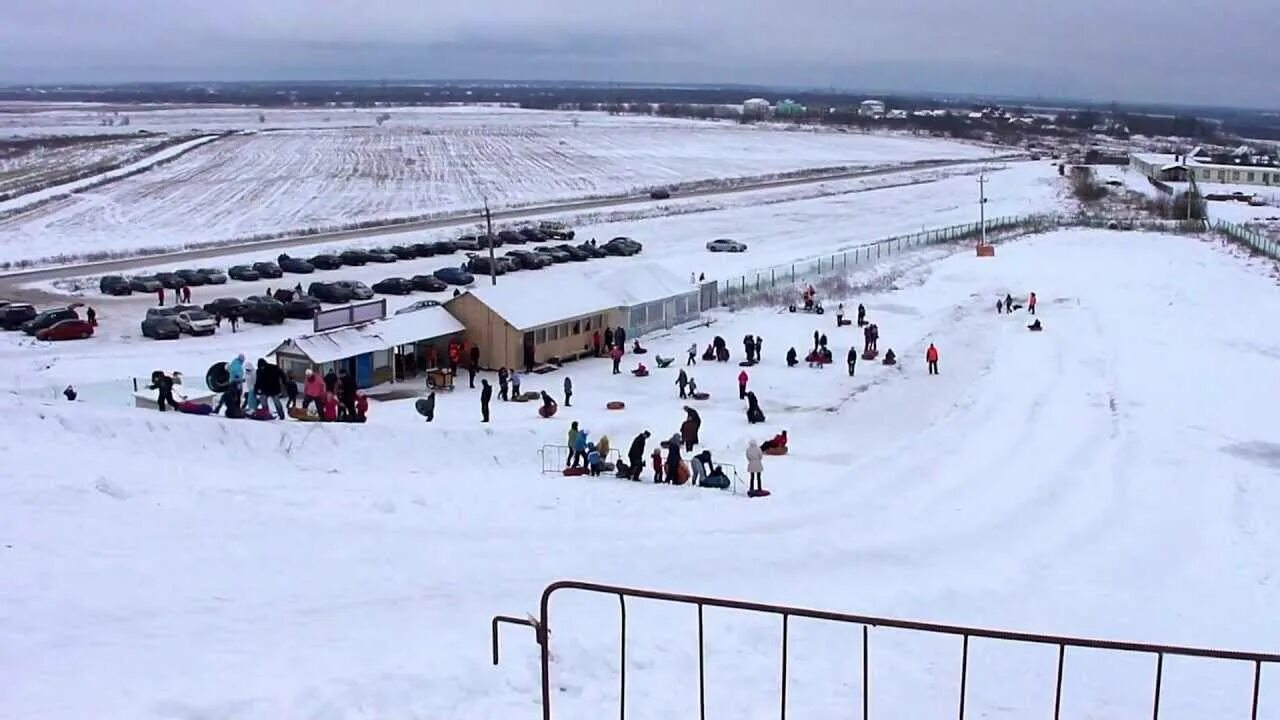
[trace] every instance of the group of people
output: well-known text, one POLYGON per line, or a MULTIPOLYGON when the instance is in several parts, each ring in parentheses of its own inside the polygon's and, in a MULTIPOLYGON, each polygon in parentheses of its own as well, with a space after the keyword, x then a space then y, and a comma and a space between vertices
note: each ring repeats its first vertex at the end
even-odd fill
MULTIPOLYGON (((618 353, 618 360, 625 351, 625 344, 627 337, 625 328, 620 326, 615 328, 605 328, 602 332, 599 328, 593 332, 591 340, 591 347, 595 357, 602 357, 606 355, 612 357, 615 349, 618 353)), ((617 362, 615 359, 615 368, 617 362)))
MULTIPOLYGON (((1015 309, 1019 309, 1023 306, 1020 304, 1015 304, 1011 294, 1007 294, 1003 300, 998 298, 996 305, 998 313, 1012 314, 1015 309)), ((1035 292, 1030 292, 1027 301, 1026 306, 1030 315, 1036 315, 1037 300, 1037 296, 1035 292)), ((1043 326, 1040 319, 1038 317, 1026 327, 1031 331, 1036 332, 1043 331, 1043 326)))
MULTIPOLYGON (((184 304, 188 304, 191 300, 191 288, 185 285, 179 288, 173 290, 175 303, 184 304)), ((166 291, 163 286, 156 290, 158 306, 164 307, 166 291)))
POLYGON ((311 369, 307 369, 303 389, 302 411, 309 412, 308 407, 313 407, 316 415, 323 422, 366 422, 368 410, 368 398, 358 390, 356 380, 345 371, 338 373, 332 370, 323 375, 311 369))

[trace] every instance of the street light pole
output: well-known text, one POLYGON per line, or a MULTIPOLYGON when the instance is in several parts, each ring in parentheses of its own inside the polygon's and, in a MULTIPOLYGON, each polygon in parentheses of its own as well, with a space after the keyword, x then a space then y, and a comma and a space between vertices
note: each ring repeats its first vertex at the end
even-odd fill
POLYGON ((985 177, 985 175, 980 172, 978 180, 980 191, 980 198, 979 202, 980 214, 980 246, 986 245, 985 210, 985 204, 987 201, 985 195, 985 185, 988 181, 985 177))
POLYGON ((486 235, 489 252, 491 284, 496 286, 496 266, 495 249, 496 239, 493 233, 491 214, 486 195, 484 198, 484 208, 486 227, 486 235))

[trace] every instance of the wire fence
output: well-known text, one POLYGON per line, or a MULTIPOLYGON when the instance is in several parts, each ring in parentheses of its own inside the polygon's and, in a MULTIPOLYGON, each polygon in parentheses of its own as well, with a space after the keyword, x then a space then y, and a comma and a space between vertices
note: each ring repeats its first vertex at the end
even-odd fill
POLYGON ((1268 238, 1257 232, 1247 227, 1221 220, 1217 220, 1213 224, 1212 229, 1231 239, 1271 258, 1280 260, 1280 241, 1268 238))
MULTIPOLYGON (((717 291, 719 305, 734 305, 761 293, 846 272, 853 269, 911 249, 978 238, 984 232, 982 223, 968 223, 899 236, 895 236, 855 247, 832 255, 758 270, 753 273, 719 281, 717 291)), ((995 218, 986 221, 985 227, 987 234, 996 234, 1013 230, 1039 231, 1048 229, 1058 224, 1058 219, 1048 215, 1028 215, 995 218)))

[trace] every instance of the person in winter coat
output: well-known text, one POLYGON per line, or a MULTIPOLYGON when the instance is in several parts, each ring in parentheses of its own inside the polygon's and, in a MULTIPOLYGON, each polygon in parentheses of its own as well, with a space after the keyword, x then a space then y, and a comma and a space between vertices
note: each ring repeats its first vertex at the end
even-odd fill
POLYGON ((1013 313, 1013 299, 1011 295, 1007 293, 1005 299, 1005 313, 1013 313))
POLYGON ((490 420, 490 403, 493 393, 493 389, 487 379, 482 379, 482 389, 480 398, 482 418, 482 423, 488 423, 490 420))
POLYGON ((153 382, 149 387, 158 391, 157 400, 158 409, 163 412, 171 408, 177 411, 177 404, 173 395, 173 378, 166 374, 157 372, 153 377, 153 382))
POLYGON ((681 369, 675 383, 678 386, 680 399, 687 399, 688 376, 685 370, 681 369))
POLYGON ((857 310, 857 323, 859 327, 863 326, 865 324, 866 310, 863 304, 859 304, 857 310))
POLYGON ((786 354, 786 362, 788 367, 795 367, 798 363, 798 354, 794 347, 791 347, 786 354))
POLYGON ((592 345, 594 356, 598 358, 602 356, 602 339, 601 332, 597 329, 592 336, 592 345))
POLYGON ((615 329, 614 336, 616 345, 620 348, 625 348, 625 344, 627 337, 625 328, 620 326, 615 329))
POLYGON ((474 390, 475 386, 475 380, 477 372, 477 367, 473 364, 469 363, 466 368, 468 372, 469 378, 469 388, 474 390))
POLYGON ((434 418, 435 406, 436 399, 434 391, 429 391, 427 396, 423 401, 421 411, 427 422, 432 422, 434 418))
POLYGON ((686 418, 680 427, 680 437, 683 442, 686 452, 692 452, 693 446, 699 443, 699 434, 701 423, 701 419, 699 413, 691 407, 685 405, 686 418))
POLYGON ((299 391, 299 385, 288 373, 284 373, 283 378, 286 397, 286 408, 293 409, 297 407, 297 402, 299 391))
POLYGON ((641 473, 644 465, 643 460, 646 443, 650 436, 650 432, 646 430, 637 435, 633 440, 628 450, 628 466, 631 471, 630 479, 638 482, 641 478, 641 473))
POLYGON ((858 355, 855 348, 851 347, 847 354, 848 375, 852 378, 855 374, 856 363, 858 355))
POLYGON ((674 484, 679 480, 679 469, 681 458, 681 439, 678 433, 670 438, 667 444, 668 453, 664 471, 668 482, 674 484))
POLYGON ((356 404, 358 387, 355 378, 348 374, 344 373, 340 377, 340 388, 339 399, 343 409, 347 418, 351 418, 356 416, 356 404))
POLYGON ((573 466, 577 467, 580 460, 585 464, 587 447, 589 443, 588 438, 589 433, 584 429, 579 428, 576 434, 571 448, 573 452, 573 466))
POLYGON ((929 372, 930 375, 938 375, 938 366, 939 354, 937 349, 934 344, 931 343, 926 351, 926 360, 929 372))
POLYGON ((822 334, 819 338, 819 348, 826 348, 828 344, 828 339, 826 335, 822 334))
POLYGON ((309 368, 306 372, 303 389, 303 409, 306 410, 309 404, 314 404, 317 414, 321 413, 320 412, 326 390, 324 379, 317 373, 309 368))
POLYGON ((997 307, 997 314, 1002 314, 1004 310, 1004 306, 1003 299, 997 297, 996 309, 997 307))
POLYGON ((695 341, 688 347, 686 366, 693 366, 697 364, 697 345, 695 341))
POLYGON ((338 419, 338 411, 339 405, 337 395, 332 392, 328 392, 325 397, 321 413, 321 420, 327 422, 336 422, 338 419))
POLYGON ((740 399, 746 399, 747 390, 747 386, 749 378, 745 370, 741 370, 738 376, 738 383, 740 399))
MULTIPOLYGON (((254 390, 261 407, 267 407, 268 399, 274 405, 278 418, 283 419, 285 415, 280 399, 282 393, 283 375, 278 367, 261 358, 257 361, 254 390)), ((252 405, 249 406, 256 410, 258 406, 252 405)))
POLYGON ((571 407, 571 400, 573 393, 573 385, 570 377, 566 376, 563 383, 563 389, 565 401, 564 402, 565 407, 571 407))
POLYGON ((871 341, 870 349, 873 351, 878 351, 878 347, 879 329, 877 324, 873 323, 869 325, 870 333, 870 343, 871 341))
POLYGON ((604 345, 607 350, 611 351, 614 346, 614 332, 613 328, 606 328, 604 332, 604 345))
POLYGON ((820 345, 819 346, 820 335, 819 331, 815 330, 813 334, 813 350, 816 351, 819 349, 820 345))
POLYGON ((332 393, 336 394, 337 390, 338 380, 339 379, 337 373, 332 369, 323 376, 325 392, 328 393, 332 393))
POLYGON ((592 444, 587 447, 586 466, 591 476, 599 476, 601 472, 603 462, 601 453, 596 445, 592 444))
POLYGON ((762 362, 762 338, 759 336, 754 336, 754 359, 756 363, 762 362))
POLYGON ((751 424, 761 423, 765 421, 765 416, 759 405, 758 400, 754 392, 747 392, 746 397, 748 405, 746 413, 747 420, 751 424))
POLYGON ((753 335, 745 335, 743 341, 745 358, 748 363, 755 363, 754 351, 755 347, 753 335))
POLYGON ((1030 292, 1028 300, 1028 310, 1030 314, 1035 315, 1036 313, 1037 297, 1035 292, 1030 292))
POLYGON ((519 397, 521 393, 520 384, 520 376, 515 370, 511 370, 509 377, 513 399, 519 397))
POLYGON ((612 361, 612 374, 616 375, 620 373, 620 362, 623 355, 622 350, 620 345, 615 345, 610 352, 610 357, 612 361))
POLYGON ((157 290, 158 306, 164 307, 164 300, 165 292, 163 286, 157 290))
POLYGON ((596 444, 597 449, 606 463, 611 449, 611 442, 608 436, 604 434, 596 444))
POLYGON ((552 398, 545 390, 540 392, 542 406, 545 410, 544 417, 551 417, 557 408, 557 404, 554 398, 552 398))
POLYGON ((704 455, 709 457, 709 451, 703 451, 703 452, 690 458, 689 463, 691 470, 691 484, 695 486, 700 486, 706 475, 708 463, 704 463, 703 459, 704 455))
POLYGON ((786 449, 788 444, 787 430, 782 430, 780 433, 761 444, 761 451, 768 451, 777 448, 786 449))
POLYGON ((504 402, 509 400, 509 371, 505 366, 500 368, 498 372, 499 394, 499 399, 504 402))
POLYGON ((245 411, 251 413, 258 409, 258 400, 256 376, 256 369, 254 365, 246 364, 244 367, 244 383, 246 398, 244 405, 245 411))
POLYGON ((355 409, 356 407, 356 417, 358 422, 365 422, 367 419, 369 404, 367 396, 363 393, 358 393, 357 395, 355 409))
POLYGON ((654 483, 661 484, 664 480, 663 475, 664 465, 660 448, 655 448, 651 456, 651 460, 654 473, 654 483))
POLYGON ((763 460, 763 453, 761 449, 754 440, 750 440, 745 454, 747 462, 747 470, 749 478, 749 491, 754 492, 759 492, 763 490, 762 482, 763 460))
POLYGON ((480 360, 480 351, 477 345, 472 345, 469 352, 469 364, 473 372, 479 370, 480 360))
POLYGON ((94 308, 88 307, 86 311, 86 318, 91 327, 97 327, 97 314, 94 308))
POLYGON ((573 467, 576 459, 576 454, 575 449, 579 432, 579 425, 578 421, 572 421, 566 433, 566 446, 568 450, 568 456, 566 460, 566 467, 573 467))

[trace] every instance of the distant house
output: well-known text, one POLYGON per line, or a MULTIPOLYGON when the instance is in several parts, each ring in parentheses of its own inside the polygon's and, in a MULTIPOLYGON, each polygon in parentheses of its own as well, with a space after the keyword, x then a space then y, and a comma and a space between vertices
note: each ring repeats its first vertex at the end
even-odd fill
POLYGON ((778 103, 774 111, 775 115, 782 117, 794 116, 803 114, 806 109, 804 105, 800 104, 793 100, 789 99, 785 99, 778 103))
POLYGON ((1199 147, 1187 154, 1133 153, 1129 159, 1130 168, 1154 180, 1169 182, 1184 181, 1191 177, 1200 182, 1273 186, 1280 186, 1280 165, 1257 165, 1240 162, 1244 158, 1237 158, 1237 162, 1217 162, 1205 156, 1199 147))
POLYGON ((764 118, 771 114, 772 108, 770 103, 767 99, 759 98, 752 98, 743 102, 742 109, 742 115, 745 117, 764 118))
POLYGON ((884 116, 886 112, 886 107, 883 101, 872 99, 863 100, 859 105, 858 112, 860 116, 867 117, 879 118, 884 116))

